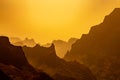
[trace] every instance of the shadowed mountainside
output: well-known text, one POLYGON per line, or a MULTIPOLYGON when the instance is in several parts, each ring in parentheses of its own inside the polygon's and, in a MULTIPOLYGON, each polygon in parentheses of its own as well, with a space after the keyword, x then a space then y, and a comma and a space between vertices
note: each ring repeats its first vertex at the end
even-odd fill
POLYGON ((84 64, 89 67, 96 76, 97 76, 98 80, 120 80, 120 75, 119 77, 120 71, 120 38, 120 8, 116 8, 110 15, 106 16, 103 22, 104 23, 102 23, 91 28, 90 32, 87 34, 83 34, 81 38, 82 39, 77 40, 76 43, 73 44, 72 49, 68 52, 64 58, 64 59, 68 61, 72 61, 77 60, 79 62, 84 64))
POLYGON ((57 56, 55 50, 55 46, 52 44, 51 46, 47 48, 45 47, 39 46, 41 45, 36 45, 36 46, 32 48, 28 47, 23 47, 23 49, 27 58, 28 58, 28 61, 35 67, 43 70, 50 75, 56 80, 96 80, 95 77, 94 77, 89 69, 83 65, 80 64, 76 62, 67 62, 62 59, 61 59, 58 57, 57 56))
POLYGON ((23 68, 28 69, 30 69, 31 71, 32 67, 31 64, 30 66, 26 58, 22 49, 22 47, 18 46, 18 47, 11 45, 8 38, 3 36, 0 36, 0 62, 5 64, 8 65, 12 65, 17 67, 21 69, 25 69, 23 68))
POLYGON ((41 71, 37 70, 30 65, 27 60, 22 49, 22 47, 18 46, 11 45, 8 38, 3 36, 0 36, 0 80, 54 80, 52 79, 46 74, 41 71))

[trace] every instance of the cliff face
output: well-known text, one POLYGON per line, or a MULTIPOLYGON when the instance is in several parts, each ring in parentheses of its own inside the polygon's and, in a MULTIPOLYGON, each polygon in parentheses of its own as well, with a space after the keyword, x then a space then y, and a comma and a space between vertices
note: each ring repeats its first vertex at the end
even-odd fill
POLYGON ((39 45, 36 45, 36 46, 32 48, 28 47, 23 47, 23 49, 27 57, 29 62, 35 67, 39 69, 42 69, 43 70, 50 75, 56 80, 61 80, 59 79, 64 80, 95 80, 95 78, 89 69, 83 65, 80 64, 76 62, 67 62, 62 59, 61 59, 58 57, 57 56, 55 51, 55 47, 52 43, 51 47, 46 48, 39 45))
POLYGON ((106 16, 103 22, 104 23, 102 23, 91 28, 90 32, 87 34, 83 34, 83 36, 74 44, 73 45, 71 51, 67 53, 64 59, 69 61, 73 60, 77 60, 79 62, 84 64, 90 68, 94 73, 97 76, 98 80, 104 80, 102 79, 109 80, 115 80, 120 79, 119 75, 120 73, 120 69, 117 67, 120 66, 120 33, 120 9, 118 8, 116 8, 110 15, 106 16))

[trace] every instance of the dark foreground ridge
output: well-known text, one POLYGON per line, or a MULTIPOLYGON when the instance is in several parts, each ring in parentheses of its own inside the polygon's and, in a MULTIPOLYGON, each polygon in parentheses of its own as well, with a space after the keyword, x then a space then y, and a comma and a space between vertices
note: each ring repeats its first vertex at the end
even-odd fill
POLYGON ((22 47, 18 46, 14 46, 10 44, 8 37, 2 36, 0 36, 0 80, 54 80, 48 76, 48 75, 41 71, 37 70, 30 65, 27 60, 22 49, 22 47))
POLYGON ((77 61, 84 64, 89 67, 96 76, 97 76, 98 80, 120 80, 120 8, 116 8, 110 15, 106 16, 103 22, 104 23, 102 23, 91 28, 90 32, 87 34, 83 34, 83 36, 74 44, 73 45, 71 51, 67 53, 65 57, 63 58, 68 61, 74 60, 78 60, 77 61))

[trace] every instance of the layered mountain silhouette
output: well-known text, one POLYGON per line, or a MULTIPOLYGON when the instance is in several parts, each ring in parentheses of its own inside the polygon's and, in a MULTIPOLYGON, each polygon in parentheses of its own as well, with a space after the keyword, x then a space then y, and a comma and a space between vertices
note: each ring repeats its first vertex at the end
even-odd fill
POLYGON ((69 51, 70 51, 72 44, 76 42, 77 40, 77 38, 71 38, 67 41, 60 40, 56 40, 52 41, 53 42, 51 43, 49 43, 42 46, 46 47, 50 47, 51 45, 53 43, 55 46, 56 53, 58 57, 63 58, 65 54, 69 51))
POLYGON ((20 39, 16 37, 10 37, 9 40, 10 38, 10 42, 14 45, 19 46, 23 46, 34 47, 36 44, 37 43, 33 40, 35 39, 30 39, 26 38, 23 40, 20 39))
POLYGON ((66 54, 67 55, 63 58, 68 61, 73 61, 75 60, 81 63, 82 63, 90 68, 95 75, 97 76, 98 80, 120 80, 120 47, 120 14, 120 8, 116 8, 111 14, 106 16, 103 22, 104 23, 98 24, 100 25, 93 26, 88 34, 83 34, 81 38, 82 39, 77 40, 73 45, 71 50, 66 54))
POLYGON ((58 57, 57 56, 55 51, 55 47, 53 43, 50 47, 45 48, 47 47, 43 47, 37 44, 36 46, 32 48, 30 47, 23 47, 23 49, 28 60, 33 66, 39 69, 42 69, 43 70, 51 76, 56 80, 96 80, 96 79, 88 68, 83 65, 80 64, 74 61, 75 62, 67 62, 64 60, 58 57))
MULTIPOLYGON (((52 43, 55 45, 55 49, 58 57, 59 56, 61 58, 65 57, 63 56, 68 52, 66 51, 70 51, 72 44, 76 42, 74 41, 77 41, 77 38, 72 38, 68 40, 68 42, 61 40, 55 40, 51 43, 49 43, 42 46, 46 47, 50 47, 52 43)), ((37 43, 33 40, 35 39, 30 39, 26 38, 23 40, 19 39, 21 38, 13 37, 11 37, 9 38, 11 43, 16 46, 21 46, 34 47, 37 43)))
MULTIPOLYGON (((61 40, 55 40, 51 43, 49 43, 42 46, 46 47, 50 47, 52 43, 55 45, 55 49, 58 57, 59 56, 61 58, 63 58, 65 54, 69 51, 70 51, 72 44, 76 42, 77 40, 77 38, 70 38, 68 41, 68 42, 61 40)), ((11 37, 9 38, 11 43, 16 46, 21 46, 34 47, 37 43, 33 40, 35 39, 30 39, 26 38, 23 40, 19 39, 21 38, 15 37, 11 37)))
POLYGON ((0 80, 54 80, 48 76, 48 75, 41 71, 37 70, 30 65, 26 58, 22 49, 22 47, 18 46, 11 45, 9 41, 8 37, 2 36, 0 36, 0 80))

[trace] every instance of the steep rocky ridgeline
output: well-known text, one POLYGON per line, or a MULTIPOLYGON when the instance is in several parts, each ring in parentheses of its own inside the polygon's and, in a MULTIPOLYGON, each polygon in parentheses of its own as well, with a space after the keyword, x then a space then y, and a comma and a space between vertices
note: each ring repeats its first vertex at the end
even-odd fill
POLYGON ((120 9, 118 8, 116 8, 111 14, 106 16, 104 20, 101 24, 94 26, 91 28, 89 33, 87 34, 83 34, 83 36, 73 44, 72 49, 65 55, 64 59, 68 61, 73 61, 75 60, 81 63, 82 63, 90 68, 95 75, 97 76, 98 80, 120 80, 120 75, 119 77, 120 71, 120 38, 120 9))

